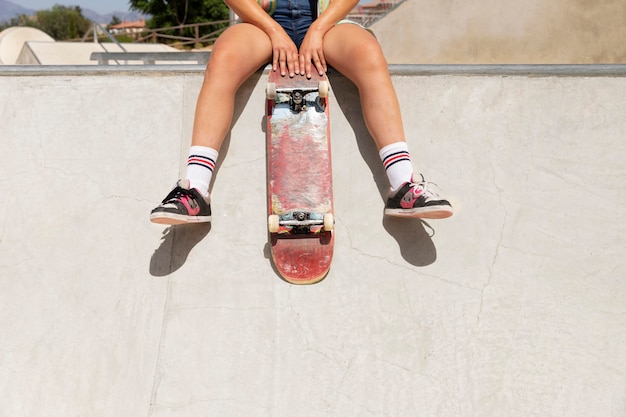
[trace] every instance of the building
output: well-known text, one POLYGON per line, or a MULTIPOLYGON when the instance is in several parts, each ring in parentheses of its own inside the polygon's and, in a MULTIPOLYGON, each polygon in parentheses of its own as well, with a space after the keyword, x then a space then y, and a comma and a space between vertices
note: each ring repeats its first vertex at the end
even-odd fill
POLYGON ((138 21, 130 22, 123 22, 110 26, 109 32, 114 35, 128 35, 135 36, 143 32, 146 28, 146 22, 143 18, 138 21))

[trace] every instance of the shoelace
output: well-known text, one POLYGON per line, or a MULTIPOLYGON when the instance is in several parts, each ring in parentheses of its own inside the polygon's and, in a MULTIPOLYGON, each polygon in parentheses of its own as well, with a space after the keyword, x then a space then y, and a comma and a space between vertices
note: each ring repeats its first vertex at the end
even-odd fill
POLYGON ((437 192, 434 191, 431 186, 432 185, 438 188, 440 187, 437 184, 432 182, 428 182, 424 180, 423 175, 422 177, 422 181, 418 183, 414 183, 412 184, 412 188, 413 188, 421 189, 422 194, 428 199, 433 198, 437 199, 440 198, 437 192))
POLYGON ((164 204, 172 201, 173 200, 181 200, 185 198, 189 199, 191 196, 189 192, 189 190, 187 190, 181 187, 177 187, 171 191, 166 197, 163 201, 164 204))

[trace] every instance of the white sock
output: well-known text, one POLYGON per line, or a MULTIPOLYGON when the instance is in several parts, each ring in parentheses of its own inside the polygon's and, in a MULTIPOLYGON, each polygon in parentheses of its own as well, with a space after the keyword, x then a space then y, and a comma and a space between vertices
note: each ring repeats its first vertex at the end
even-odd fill
POLYGON ((218 156, 218 151, 208 147, 200 146, 192 146, 189 153, 186 178, 190 183, 190 187, 198 190, 204 197, 208 197, 209 193, 209 187, 218 156))
POLYGON ((391 144, 384 147, 378 152, 382 161, 392 189, 396 190, 405 183, 411 181, 413 170, 407 143, 402 141, 391 144))

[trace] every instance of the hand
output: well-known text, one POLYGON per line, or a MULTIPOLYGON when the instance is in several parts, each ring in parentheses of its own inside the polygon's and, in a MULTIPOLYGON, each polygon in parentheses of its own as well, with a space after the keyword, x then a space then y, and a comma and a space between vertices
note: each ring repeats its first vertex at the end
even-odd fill
POLYGON ((299 61, 300 75, 306 75, 309 79, 312 75, 313 65, 315 69, 321 76, 327 71, 327 65, 324 57, 323 48, 323 35, 316 31, 309 30, 305 36, 305 37, 300 48, 299 61))
POLYGON ((294 77, 296 73, 301 73, 300 62, 298 58, 298 51, 295 44, 285 32, 279 33, 269 37, 272 44, 273 53, 272 62, 272 67, 274 71, 280 70, 281 75, 285 76, 288 72, 290 77, 294 77))

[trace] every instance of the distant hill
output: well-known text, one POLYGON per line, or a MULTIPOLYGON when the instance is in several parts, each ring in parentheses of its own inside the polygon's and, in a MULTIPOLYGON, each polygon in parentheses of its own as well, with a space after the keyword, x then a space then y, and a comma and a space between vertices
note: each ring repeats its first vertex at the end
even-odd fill
POLYGON ((17 4, 4 0, 0 0, 0 22, 4 22, 9 20, 18 15, 22 14, 31 15, 36 11, 29 9, 25 8, 17 4))
MULTIPOLYGON (((116 16, 120 19, 124 18, 125 21, 136 21, 141 19, 142 15, 140 13, 132 12, 115 12, 104 14, 103 15, 89 9, 81 9, 83 16, 97 23, 105 24, 109 24, 114 16, 116 16)), ((7 0, 0 0, 0 22, 6 22, 15 17, 21 14, 32 15, 36 13, 36 10, 28 9, 7 0)), ((145 18, 148 16, 143 16, 145 18)))

